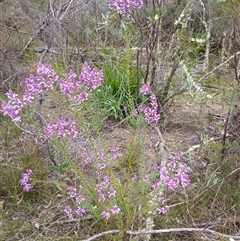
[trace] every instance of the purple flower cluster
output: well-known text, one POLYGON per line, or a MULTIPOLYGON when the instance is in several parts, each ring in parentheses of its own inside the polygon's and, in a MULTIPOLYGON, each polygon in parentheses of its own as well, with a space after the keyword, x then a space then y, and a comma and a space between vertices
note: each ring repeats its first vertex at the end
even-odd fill
POLYGON ((25 104, 29 104, 35 99, 34 95, 42 93, 45 91, 53 90, 54 86, 54 83, 58 81, 58 76, 54 71, 51 65, 47 66, 46 66, 39 62, 36 75, 32 74, 27 78, 25 80, 25 86, 26 90, 23 96, 24 105, 25 104))
POLYGON ((85 163, 88 164, 92 163, 92 158, 86 153, 85 152, 82 156, 85 163))
POLYGON ((112 160, 116 160, 117 158, 122 156, 122 154, 120 150, 118 148, 114 147, 110 149, 111 155, 112 160))
POLYGON ((68 192, 69 198, 70 198, 74 200, 76 205, 77 205, 77 210, 76 208, 75 213, 73 210, 69 205, 65 206, 64 212, 69 216, 74 213, 77 215, 80 216, 84 215, 86 212, 86 210, 81 206, 80 206, 85 200, 85 199, 81 194, 77 194, 76 188, 75 188, 71 186, 71 187, 68 188, 68 192))
POLYGON ((127 17, 130 17, 131 13, 131 11, 135 9, 139 9, 142 8, 143 4, 143 1, 141 0, 110 0, 109 3, 109 8, 127 17))
MULTIPOLYGON (((156 166, 158 167, 153 167, 154 172, 156 172, 155 178, 150 179, 152 178, 149 176, 145 176, 143 181, 151 185, 152 190, 157 190, 162 187, 167 187, 171 190, 176 190, 179 186, 186 187, 190 184, 190 180, 188 175, 187 172, 187 168, 186 164, 184 164, 180 163, 180 154, 176 154, 171 157, 171 159, 169 163, 168 163, 167 167, 163 167, 162 165, 156 166)), ((165 214, 170 208, 169 206, 166 206, 157 210, 159 211, 157 212, 165 214)), ((163 204, 165 203, 165 199, 162 197, 158 200, 163 204)))
POLYGON ((102 213, 102 217, 106 218, 104 219, 109 219, 111 215, 111 212, 113 214, 117 214, 122 210, 116 205, 115 205, 111 208, 110 212, 103 211, 102 213))
POLYGON ((150 95, 150 106, 149 106, 142 104, 138 107, 138 111, 143 113, 145 115, 147 123, 151 123, 156 121, 157 122, 160 118, 160 114, 158 114, 158 106, 157 102, 156 95, 153 94, 149 85, 144 84, 140 89, 140 93, 144 95, 150 95))
POLYGON ((101 182, 96 185, 96 189, 98 193, 98 200, 105 203, 106 199, 111 198, 111 199, 115 197, 116 193, 116 191, 112 185, 110 185, 110 179, 108 175, 104 175, 102 179, 103 179, 102 182, 101 182))
POLYGON ((7 115, 11 117, 13 121, 13 122, 17 122, 21 121, 21 117, 19 115, 24 106, 25 105, 29 104, 35 99, 35 95, 38 94, 42 93, 45 91, 52 90, 55 82, 59 79, 57 75, 54 71, 51 66, 46 66, 40 63, 38 65, 37 73, 36 75, 30 74, 30 76, 29 77, 25 79, 25 91, 23 95, 22 100, 19 99, 17 94, 16 94, 11 90, 10 90, 6 93, 7 97, 10 100, 7 102, 3 101, 1 105, 1 109, 3 113, 3 115, 7 115))
MULTIPOLYGON (((160 208, 157 209, 157 212, 160 214, 166 214, 170 209, 170 207, 166 205, 167 206, 164 206, 160 208)), ((157 200, 161 203, 160 204, 164 205, 166 201, 164 196, 162 196, 157 200)))
POLYGON ((21 121, 21 117, 19 115, 23 107, 23 104, 18 97, 18 94, 16 94, 11 90, 9 90, 6 94, 9 101, 7 102, 3 101, 1 105, 1 109, 3 113, 4 116, 8 115, 9 116, 12 118, 13 122, 17 122, 21 121))
POLYGON ((62 117, 60 117, 55 124, 51 122, 44 128, 45 138, 46 139, 52 140, 55 133, 57 133, 57 137, 61 139, 66 138, 64 137, 70 136, 75 139, 78 133, 76 130, 76 125, 74 121, 70 118, 67 119, 69 120, 66 120, 62 117))
POLYGON ((149 85, 145 84, 143 84, 140 89, 140 93, 144 95, 151 94, 152 93, 151 88, 149 85))
POLYGON ((179 154, 174 154, 176 155, 172 156, 171 160, 168 164, 167 167, 162 167, 164 166, 160 165, 157 167, 159 174, 160 179, 159 180, 157 183, 161 184, 165 184, 169 189, 174 190, 180 185, 183 187, 187 187, 190 183, 189 177, 187 173, 187 168, 186 164, 184 164, 180 163, 180 158, 179 154))
MULTIPOLYGON (((60 82, 60 86, 61 92, 69 97, 73 95, 73 91, 76 91, 84 89, 90 91, 90 92, 100 86, 103 78, 103 72, 102 70, 98 71, 95 69, 91 69, 91 68, 87 62, 85 62, 82 67, 82 71, 79 77, 71 70, 70 70, 68 75, 66 79, 61 79, 60 82)), ((88 93, 85 91, 83 91, 79 94, 74 95, 74 99, 81 102, 88 99, 88 93)))
POLYGON ((6 94, 8 102, 3 101, 1 105, 1 110, 4 116, 10 116, 15 123, 21 121, 20 113, 24 106, 24 105, 28 105, 33 102, 37 95, 54 89, 55 83, 59 82, 61 92, 69 97, 72 95, 73 91, 80 91, 82 93, 74 95, 74 99, 79 102, 82 102, 88 99, 88 95, 87 91, 90 92, 100 86, 103 78, 103 70, 98 71, 95 69, 91 69, 86 61, 83 65, 82 71, 79 77, 71 70, 70 70, 66 79, 61 79, 54 71, 51 65, 46 66, 41 63, 38 64, 37 72, 36 74, 32 74, 27 78, 25 80, 25 91, 22 97, 22 100, 19 99, 17 94, 10 90, 6 94), (84 88, 86 91, 82 91, 84 88))
MULTIPOLYGON (((106 202, 107 200, 111 200, 115 198, 116 194, 116 191, 112 185, 110 185, 110 179, 108 175, 105 175, 103 178, 102 182, 96 185, 96 189, 98 193, 98 200, 101 202, 106 202)), ((122 210, 115 204, 110 210, 104 211, 102 213, 102 217, 106 218, 104 219, 109 219, 111 215, 111 213, 113 214, 117 214, 122 210)))
POLYGON ((32 175, 32 171, 31 169, 27 169, 25 173, 22 173, 22 177, 19 181, 19 182, 23 187, 23 191, 27 192, 34 187, 33 186, 33 185, 29 183, 31 175, 32 175))

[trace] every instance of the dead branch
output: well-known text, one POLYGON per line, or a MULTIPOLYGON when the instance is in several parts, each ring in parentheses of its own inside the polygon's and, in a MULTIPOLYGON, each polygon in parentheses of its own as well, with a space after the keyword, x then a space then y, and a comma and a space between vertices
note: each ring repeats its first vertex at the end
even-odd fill
MULTIPOLYGON (((144 231, 127 231, 126 234, 133 235, 137 235, 135 236, 146 234, 158 234, 163 233, 182 232, 198 232, 203 233, 205 232, 210 233, 218 237, 232 238, 232 239, 236 240, 240 240, 240 235, 235 236, 233 235, 229 235, 218 232, 215 231, 207 228, 171 228, 167 229, 154 230, 144 231)), ((108 234, 115 234, 121 232, 118 230, 111 230, 109 231, 103 232, 95 235, 87 239, 81 240, 82 241, 91 241, 108 234)))
POLYGON ((224 234, 207 228, 171 228, 167 229, 154 230, 148 231, 127 231, 126 233, 130 235, 134 235, 151 234, 167 233, 176 232, 206 232, 210 233, 219 237, 231 238, 235 240, 240 240, 240 235, 236 236, 224 234))
POLYGON ((44 21, 40 28, 37 31, 35 35, 31 37, 23 49, 20 54, 20 58, 22 58, 25 52, 30 46, 33 41, 40 35, 41 35, 41 34, 48 25, 50 25, 50 21, 48 20, 46 21, 44 21))
POLYGON ((119 230, 109 230, 111 231, 106 231, 95 235, 87 239, 81 240, 82 241, 91 241, 103 236, 109 234, 114 234, 119 233, 119 230))
POLYGON ((226 64, 236 56, 240 54, 240 51, 237 51, 239 52, 235 52, 237 53, 231 56, 225 61, 220 64, 213 69, 198 80, 198 82, 200 82, 212 75, 216 70, 221 68, 222 67, 226 64))
MULTIPOLYGON (((52 12, 52 13, 47 15, 45 20, 37 31, 34 36, 31 37, 23 49, 20 54, 20 58, 22 58, 25 52, 30 46, 33 41, 39 36, 40 36, 47 27, 52 24, 56 22, 55 19, 60 22, 65 16, 67 12, 72 4, 73 0, 70 0, 70 1, 60 7, 60 9, 56 11, 57 15, 56 14, 56 19, 55 18, 55 14, 51 8, 52 12)), ((49 51, 49 47, 48 50, 46 51, 49 51)))

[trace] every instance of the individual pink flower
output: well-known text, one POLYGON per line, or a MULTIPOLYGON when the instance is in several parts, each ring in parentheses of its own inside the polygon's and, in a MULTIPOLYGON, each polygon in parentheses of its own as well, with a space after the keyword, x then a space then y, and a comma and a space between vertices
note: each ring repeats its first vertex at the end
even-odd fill
POLYGON ((97 169, 101 170, 106 168, 106 164, 104 163, 100 163, 97 165, 97 169))
POLYGON ((85 92, 80 93, 82 94, 76 95, 74 97, 75 100, 80 102, 80 103, 88 99, 88 94, 89 93, 85 92))
POLYGON ((110 152, 111 151, 112 160, 116 160, 117 158, 122 156, 122 154, 118 148, 111 148, 110 152))
POLYGON ((116 205, 115 204, 111 210, 111 211, 113 214, 117 214, 122 210, 116 205))
POLYGON ((104 212, 103 210, 102 215, 105 219, 109 219, 110 217, 110 213, 105 211, 104 212))
POLYGON ((106 199, 105 195, 101 192, 98 192, 98 200, 102 202, 104 202, 106 199))
POLYGON ((110 183, 110 179, 108 175, 107 175, 105 176, 104 177, 104 181, 103 179, 102 186, 104 186, 106 189, 108 187, 110 183))
POLYGON ((159 198, 159 202, 161 202, 161 204, 164 204, 166 201, 164 196, 162 196, 159 198))
POLYGON ((76 188, 75 188, 71 186, 68 188, 68 193, 70 198, 75 198, 76 196, 76 188))
POLYGON ((157 210, 159 214, 166 214, 170 209, 170 207, 169 206, 165 206, 165 207, 160 208, 157 210))
POLYGON ((85 199, 80 193, 76 198, 76 202, 79 203, 86 201, 85 200, 85 199))
POLYGON ((86 213, 85 209, 81 207, 78 206, 77 211, 76 209, 76 214, 79 216, 81 216, 86 213))
POLYGON ((88 154, 84 153, 83 155, 83 159, 86 164, 88 164, 92 162, 92 159, 88 154))
POLYGON ((147 175, 143 177, 143 181, 147 183, 150 183, 150 179, 147 175))
POLYGON ((110 198, 115 197, 116 193, 116 190, 111 186, 109 189, 109 193, 108 191, 109 196, 108 197, 110 198))
POLYGON ((23 187, 23 191, 27 192, 34 187, 32 186, 34 185, 27 183, 26 183, 23 187))
POLYGON ((104 160, 105 159, 105 155, 104 155, 103 151, 99 151, 97 154, 99 158, 99 159, 104 160))
POLYGON ((72 208, 68 205, 69 206, 66 206, 64 210, 67 215, 68 215, 69 217, 72 212, 72 208))

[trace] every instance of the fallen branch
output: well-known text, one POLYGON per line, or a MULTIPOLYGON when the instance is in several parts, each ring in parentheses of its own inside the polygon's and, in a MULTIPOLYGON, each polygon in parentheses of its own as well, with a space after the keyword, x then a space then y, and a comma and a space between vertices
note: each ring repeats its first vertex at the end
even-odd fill
MULTIPOLYGON (((240 236, 229 235, 218 232, 215 231, 207 228, 171 228, 167 229, 154 230, 138 231, 127 231, 126 234, 133 235, 137 235, 135 236, 146 234, 157 234, 164 233, 181 232, 205 232, 210 233, 216 236, 221 237, 230 238, 234 240, 240 240, 240 236)), ((111 230, 109 231, 103 232, 95 235, 87 239, 81 240, 82 241, 91 241, 96 239, 102 236, 109 234, 114 234, 119 233, 119 230, 111 230)))
POLYGON ((96 239, 102 236, 109 234, 114 234, 119 233, 119 230, 109 230, 111 231, 106 231, 95 235, 87 239, 81 240, 82 241, 91 241, 96 239))
POLYGON ((149 231, 127 231, 126 233, 130 235, 134 235, 151 234, 167 233, 174 232, 206 232, 210 233, 219 237, 231 238, 236 240, 240 240, 240 236, 236 236, 224 234, 207 228, 172 228, 168 229, 153 230, 149 231))

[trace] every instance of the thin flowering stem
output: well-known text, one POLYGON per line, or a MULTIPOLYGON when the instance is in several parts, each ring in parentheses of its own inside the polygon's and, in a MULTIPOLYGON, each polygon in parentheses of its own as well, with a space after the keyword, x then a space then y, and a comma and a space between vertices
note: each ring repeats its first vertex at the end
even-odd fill
POLYGON ((23 190, 24 192, 28 192, 29 190, 33 188, 33 186, 30 182, 31 177, 32 175, 32 171, 31 169, 27 169, 25 173, 22 173, 22 177, 19 181, 19 184, 23 186, 23 190))

